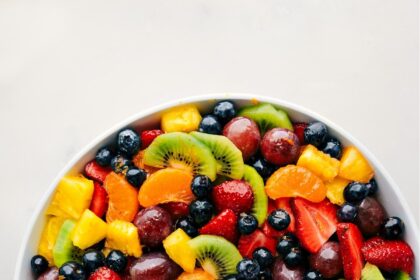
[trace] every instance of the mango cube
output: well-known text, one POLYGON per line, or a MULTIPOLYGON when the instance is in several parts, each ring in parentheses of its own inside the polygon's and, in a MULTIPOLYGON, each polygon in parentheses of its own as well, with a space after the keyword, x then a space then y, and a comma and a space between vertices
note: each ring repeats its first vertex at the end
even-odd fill
POLYGON ((133 256, 138 258, 142 255, 142 251, 137 227, 133 224, 129 222, 119 220, 115 220, 108 224, 108 228, 105 245, 107 248, 119 250, 128 255, 133 256))
POLYGON ((162 115, 161 124, 161 128, 166 132, 189 132, 197 130, 202 118, 199 112, 197 107, 193 105, 182 105, 184 106, 179 106, 171 109, 167 111, 162 115))
POLYGON ((85 249, 97 243, 106 237, 107 233, 107 224, 101 219, 88 209, 86 209, 77 223, 75 227, 74 231, 72 235, 72 241, 74 245, 81 249, 85 249))
POLYGON ((191 239, 182 229, 178 229, 172 233, 163 241, 163 245, 167 253, 170 258, 184 269, 184 271, 192 273, 194 270, 196 261, 196 257, 195 253, 189 245, 188 241, 191 239))
POLYGON ((61 217, 49 216, 47 219, 46 223, 42 232, 40 241, 38 247, 38 253, 46 258, 50 264, 53 264, 53 249, 57 239, 58 233, 62 225, 66 219, 61 217))
POLYGON ((338 205, 342 205, 345 203, 344 192, 345 187, 352 181, 338 177, 336 177, 331 181, 327 183, 326 182, 327 191, 326 195, 329 200, 334 204, 338 205))
POLYGON ((374 171, 368 162, 357 148, 353 146, 348 147, 344 148, 341 160, 339 175, 341 177, 352 181, 356 181, 364 183, 368 183, 372 179, 374 175, 374 171))
POLYGON ((340 163, 338 160, 318 150, 315 146, 311 145, 307 145, 303 150, 298 160, 297 165, 308 169, 316 175, 326 182, 330 181, 336 177, 339 171, 340 163))

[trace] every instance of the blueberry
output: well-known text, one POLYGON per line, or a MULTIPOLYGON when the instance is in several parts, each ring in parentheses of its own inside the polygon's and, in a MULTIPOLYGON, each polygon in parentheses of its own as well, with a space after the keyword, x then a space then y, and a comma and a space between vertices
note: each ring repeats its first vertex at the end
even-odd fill
POLYGON ((36 255, 31 258, 31 267, 34 274, 34 275, 38 277, 40 275, 48 269, 49 264, 46 258, 40 255, 36 255))
POLYGON ((239 233, 244 234, 249 234, 253 232, 257 229, 258 225, 258 222, 254 215, 243 213, 241 213, 239 218, 238 221, 238 229, 239 233))
POLYGON ((133 165, 133 163, 122 155, 116 155, 111 161, 111 166, 114 172, 119 173, 124 173, 128 171, 128 169, 132 167, 133 165))
POLYGON ((273 277, 271 271, 268 269, 264 269, 266 270, 261 270, 259 275, 259 279, 262 280, 272 280, 273 277))
POLYGON ((70 261, 65 263, 59 268, 59 275, 63 278, 69 280, 83 280, 87 279, 87 276, 82 265, 74 261, 70 261))
POLYGON ((145 170, 134 167, 131 167, 126 173, 126 180, 133 186, 137 188, 141 186, 146 179, 147 177, 147 173, 145 170))
POLYGON ((396 217, 390 217, 383 224, 381 232, 383 236, 387 239, 398 239, 403 233, 405 229, 405 226, 403 222, 400 218, 396 217))
POLYGON ((98 164, 105 167, 105 166, 109 166, 113 157, 113 154, 111 150, 106 147, 102 147, 104 148, 99 149, 97 153, 96 154, 95 159, 98 164))
POLYGON ((96 250, 90 249, 83 254, 82 259, 82 263, 88 274, 89 274, 93 272, 98 268, 104 265, 104 262, 105 258, 102 252, 98 250, 96 250))
POLYGON ((303 254, 302 250, 298 247, 295 247, 291 249, 289 253, 285 255, 283 260, 287 267, 291 267, 291 268, 295 267, 299 265, 303 262, 303 254))
POLYGON ((342 152, 342 146, 340 142, 335 138, 331 137, 326 141, 325 145, 322 150, 324 153, 328 154, 332 157, 338 159, 340 159, 342 152))
POLYGON ((222 127, 216 116, 212 115, 205 115, 201 121, 199 127, 199 131, 202 132, 210 134, 221 134, 222 130, 222 127))
POLYGON ((367 196, 369 191, 366 185, 362 183, 358 182, 353 182, 351 183, 345 187, 344 192, 344 197, 346 201, 355 203, 361 201, 367 196))
POLYGON ((250 165, 256 170, 263 179, 266 179, 272 175, 276 169, 276 166, 273 165, 266 160, 262 157, 258 157, 250 161, 250 165))
POLYGON ((243 258, 237 265, 238 278, 242 280, 254 280, 258 279, 258 276, 260 272, 260 267, 258 263, 254 260, 249 260, 251 259, 243 258))
POLYGON ((199 199, 208 197, 211 192, 212 188, 212 183, 210 179, 207 176, 203 175, 198 175, 193 178, 193 180, 191 184, 191 189, 194 195, 199 199))
POLYGON ((139 135, 134 130, 130 129, 124 129, 118 133, 117 140, 117 146, 119 150, 120 151, 124 154, 129 156, 133 156, 135 154, 139 151, 141 145, 141 141, 139 135))
POLYGON ((229 121, 236 115, 236 111, 234 103, 230 101, 221 101, 219 102, 214 106, 213 113, 223 124, 225 124, 229 121))
POLYGON ((277 230, 282 230, 286 229, 289 225, 291 220, 289 215, 286 210, 280 209, 278 209, 271 212, 268 217, 268 222, 270 226, 277 230))
POLYGON ((354 221, 356 217, 358 212, 357 207, 350 203, 346 202, 337 210, 337 216, 341 222, 350 222, 354 221))
POLYGON ((368 192, 370 196, 375 195, 378 190, 378 186, 376 181, 375 179, 371 179, 366 185, 368 189, 368 192))
POLYGON ((326 140, 328 134, 328 130, 326 125, 320 122, 313 122, 308 125, 304 130, 304 137, 305 141, 307 144, 311 144, 319 148, 323 146, 326 140))
POLYGON ((253 259, 257 261, 261 269, 262 268, 266 268, 270 266, 273 262, 273 256, 270 251, 266 248, 262 247, 258 247, 260 248, 255 249, 253 253, 253 259))
POLYGON ((185 233, 191 237, 194 237, 198 235, 198 231, 194 223, 193 219, 189 216, 185 217, 183 217, 177 220, 175 224, 175 228, 181 228, 185 233))
POLYGON ((190 204, 189 209, 190 214, 194 222, 197 226, 201 226, 207 223, 211 219, 213 212, 213 205, 209 202, 206 200, 195 200, 190 204))
POLYGON ((303 279, 306 280, 322 280, 323 278, 323 277, 318 271, 314 270, 309 270, 311 271, 308 271, 305 275, 303 279))
POLYGON ((118 273, 120 273, 124 271, 127 265, 128 260, 127 259, 127 258, 121 251, 117 250, 112 250, 108 255, 105 260, 105 262, 106 266, 118 273))
POLYGON ((298 246, 298 242, 296 237, 292 234, 291 233, 287 233, 281 237, 277 244, 276 249, 279 254, 283 256, 286 256, 291 250, 293 248, 298 246))

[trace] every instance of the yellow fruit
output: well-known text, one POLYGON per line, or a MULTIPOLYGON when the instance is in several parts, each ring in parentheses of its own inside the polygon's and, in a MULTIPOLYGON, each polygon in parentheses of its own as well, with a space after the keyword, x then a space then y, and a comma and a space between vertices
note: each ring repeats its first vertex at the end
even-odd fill
POLYGON ((38 247, 38 253, 46 258, 51 265, 53 265, 53 249, 56 242, 57 236, 60 229, 63 223, 66 219, 61 217, 49 216, 47 220, 41 235, 40 241, 38 247))
POLYGON ((55 191, 52 201, 47 210, 46 214, 51 215, 78 220, 83 212, 89 207, 91 201, 94 188, 93 181, 89 180, 84 177, 80 175, 81 176, 66 176, 61 179, 55 191))
POLYGON ((128 255, 136 257, 140 257, 142 255, 142 251, 139 238, 138 233, 137 227, 133 224, 129 222, 119 220, 115 220, 108 224, 108 228, 106 240, 105 247, 113 249, 119 250, 128 255))
POLYGON ((197 268, 192 272, 184 272, 176 279, 179 280, 216 280, 211 275, 202 269, 201 268, 197 268))
POLYGON ((163 241, 163 245, 167 253, 170 258, 184 269, 184 271, 193 272, 195 267, 196 260, 196 256, 194 252, 190 246, 189 246, 188 242, 191 238, 181 229, 178 229, 172 233, 163 241))
POLYGON ((350 182, 349 180, 338 177, 336 177, 330 182, 326 183, 327 191, 326 195, 329 200, 333 203, 338 205, 342 205, 346 202, 345 201, 343 193, 345 188, 350 182))
POLYGON ((329 156, 329 155, 322 152, 312 145, 307 145, 303 150, 298 160, 297 165, 304 167, 308 169, 323 180, 327 182, 330 181, 336 177, 339 171, 340 162, 336 159, 329 156))
POLYGON ((182 106, 176 107, 169 110, 164 113, 161 120, 161 125, 162 129, 166 132, 188 132, 197 130, 202 119, 197 107, 193 105, 184 105, 182 106))
POLYGON ((85 249, 97 243, 106 237, 107 233, 107 224, 101 219, 88 209, 86 209, 77 223, 75 227, 74 231, 72 235, 72 241, 74 245, 81 249, 85 249))
POLYGON ((341 158, 341 163, 339 172, 339 176, 352 181, 356 181, 364 183, 368 182, 372 179, 374 175, 374 171, 367 160, 364 157, 357 148, 353 146, 345 147, 341 158))

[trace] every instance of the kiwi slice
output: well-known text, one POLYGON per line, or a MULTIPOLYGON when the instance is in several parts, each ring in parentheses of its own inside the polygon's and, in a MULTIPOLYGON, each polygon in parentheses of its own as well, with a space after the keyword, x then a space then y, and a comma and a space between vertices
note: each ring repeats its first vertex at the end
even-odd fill
POLYGON ((378 267, 372 264, 368 263, 367 262, 362 271, 361 279, 364 280, 384 280, 384 278, 381 273, 381 272, 378 267))
POLYGON ((217 163, 217 174, 235 179, 241 179, 243 175, 244 171, 244 164, 242 154, 241 152, 227 137, 219 135, 213 135, 194 131, 190 133, 193 137, 197 139, 208 147, 211 151, 217 163))
POLYGON ((147 165, 160 168, 170 167, 188 170, 194 174, 200 174, 208 176, 213 181, 216 177, 216 161, 210 149, 205 145, 187 133, 179 132, 174 132, 159 135, 146 150, 144 156, 144 163, 147 165))
POLYGON ((200 235, 188 241, 189 244, 194 251, 199 262, 204 270, 212 275, 216 279, 222 279, 227 276, 232 274, 236 274, 236 265, 243 259, 237 248, 232 243, 221 237, 212 235, 200 235))
MULTIPOLYGON (((415 278, 413 278, 407 273, 403 271, 399 271, 395 273, 394 277, 391 278, 394 280, 411 280, 415 278)), ((363 278, 363 273, 362 276, 363 278)), ((381 279, 383 279, 382 277, 381 279)))
POLYGON ((53 257, 54 263, 57 267, 61 267, 65 263, 69 261, 76 261, 80 262, 81 257, 84 251, 80 249, 73 245, 71 238, 72 233, 74 228, 76 224, 73 220, 67 219, 69 220, 65 220, 60 229, 57 236, 56 242, 53 249, 53 257))
POLYGON ((264 183, 263 179, 255 169, 248 165, 244 165, 244 171, 243 180, 249 183, 252 189, 253 193, 254 200, 251 212, 256 218, 260 227, 263 224, 266 218, 268 209, 268 198, 265 191, 264 187, 264 183))
POLYGON ((239 115, 247 117, 255 121, 258 125, 262 135, 268 130, 272 128, 279 127, 288 129, 293 131, 293 127, 291 122, 286 112, 280 109, 276 109, 270 104, 264 103, 256 105, 248 106, 240 110, 239 115))

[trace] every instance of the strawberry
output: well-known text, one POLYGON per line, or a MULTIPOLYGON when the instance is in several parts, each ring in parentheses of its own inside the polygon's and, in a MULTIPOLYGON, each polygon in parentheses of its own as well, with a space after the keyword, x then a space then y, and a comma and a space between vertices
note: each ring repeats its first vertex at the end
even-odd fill
POLYGON ((267 214, 269 215, 272 211, 278 209, 282 209, 286 211, 289 215, 291 220, 289 227, 285 230, 279 231, 275 229, 271 226, 270 225, 267 220, 266 220, 262 226, 262 230, 267 236, 275 238, 278 238, 282 236, 287 232, 294 232, 295 228, 295 221, 292 210, 290 206, 290 198, 280 198, 275 201, 275 202, 271 200, 269 201, 267 214))
POLYGON ((94 191, 92 197, 92 198, 89 209, 93 212, 99 217, 102 217, 105 213, 108 207, 108 196, 106 191, 105 188, 103 188, 101 184, 97 182, 94 182, 94 191))
POLYGON ((155 130, 145 130, 141 132, 141 138, 142 148, 140 149, 144 149, 148 147, 156 137, 164 133, 162 130, 158 129, 153 129, 155 130))
POLYGON ((304 122, 295 122, 297 123, 293 123, 293 126, 294 132, 297 136, 301 145, 305 144, 304 135, 304 131, 308 124, 304 122))
POLYGON ((105 267, 100 267, 93 273, 92 273, 88 279, 91 280, 121 280, 120 276, 115 272, 109 268, 105 267))
POLYGON ((327 200, 317 203, 310 202, 301 198, 296 198, 291 201, 291 205, 295 219, 295 233, 299 239, 303 247, 308 251, 315 254, 322 246, 336 231, 336 226, 338 222, 336 216, 336 209, 334 205, 327 200))
POLYGON ((226 181, 221 184, 214 187, 212 192, 212 196, 216 209, 220 212, 226 209, 230 209, 234 211, 238 215, 243 212, 248 212, 251 210, 253 203, 253 193, 251 188, 249 184, 244 181, 240 180, 232 180, 230 181, 226 181))
POLYGON ((169 202, 159 205, 161 206, 166 210, 168 211, 171 216, 173 220, 177 220, 179 218, 187 216, 189 213, 189 205, 185 203, 181 202, 169 202))
POLYGON ((234 212, 230 209, 226 209, 208 222, 206 225, 199 229, 200 234, 206 234, 217 235, 223 237, 233 243, 236 243, 238 235, 237 229, 236 224, 237 226, 237 217, 234 212))
POLYGON ((364 257, 366 261, 377 266, 381 269, 386 271, 390 271, 401 270, 409 274, 413 271, 414 261, 414 254, 410 246, 406 242, 399 240, 385 240, 379 237, 375 237, 366 241, 362 248, 362 252, 364 257))
POLYGON ((287 229, 288 232, 294 232, 295 230, 295 217, 294 217, 290 202, 291 202, 291 199, 289 198, 278 198, 280 199, 276 199, 275 204, 276 208, 286 210, 289 215, 291 220, 288 228, 287 229))
POLYGON ((237 246, 239 251, 243 257, 252 258, 253 253, 256 248, 263 247, 267 248, 273 255, 276 255, 276 244, 277 242, 275 238, 267 237, 259 228, 252 233, 248 235, 242 235, 239 240, 237 246))
POLYGON ((339 223, 337 226, 337 233, 340 246, 340 253, 342 257, 343 267, 345 279, 352 280, 357 280, 361 279, 361 272, 363 268, 363 257, 361 252, 361 248, 363 243, 363 239, 362 235, 357 226, 351 223, 339 223))
POLYGON ((86 164, 84 169, 85 175, 91 179, 92 179, 101 183, 103 183, 106 177, 112 170, 111 168, 107 167, 103 167, 98 164, 94 159, 86 164))

